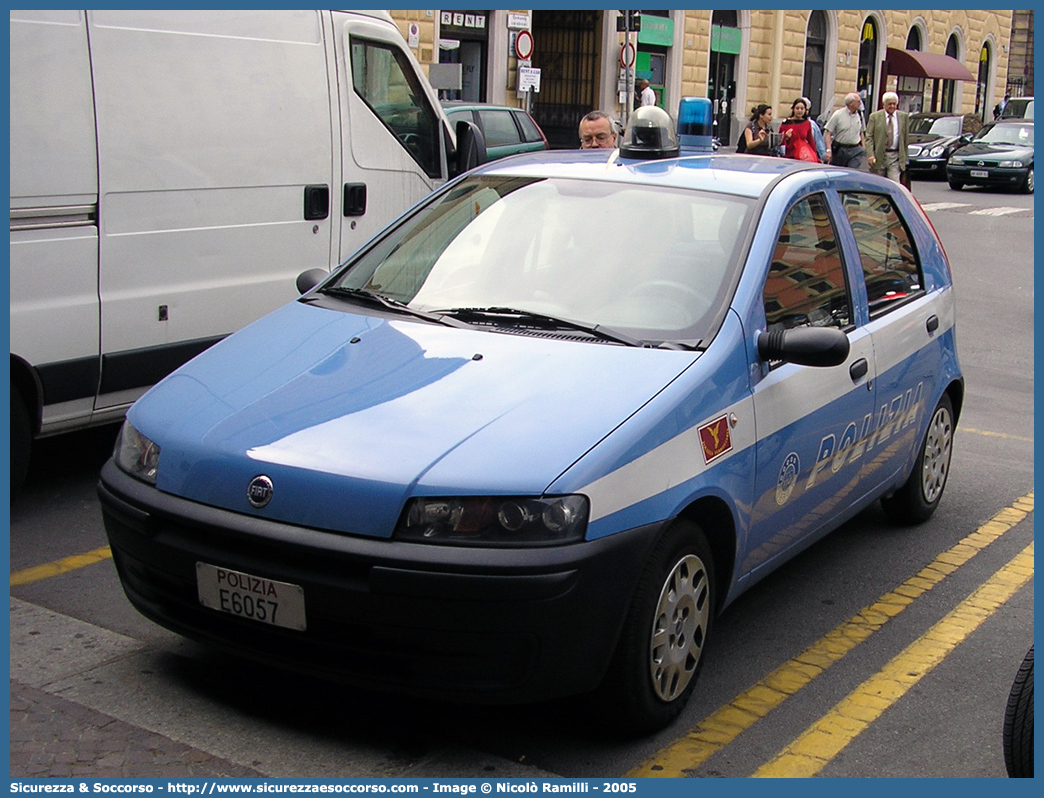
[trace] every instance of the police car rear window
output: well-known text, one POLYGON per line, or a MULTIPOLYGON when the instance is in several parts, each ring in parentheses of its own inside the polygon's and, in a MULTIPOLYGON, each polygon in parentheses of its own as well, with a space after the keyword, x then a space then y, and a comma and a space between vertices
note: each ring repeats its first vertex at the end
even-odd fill
POLYGON ((923 281, 919 260, 910 234, 889 196, 857 192, 843 192, 841 197, 846 214, 855 236, 866 287, 871 317, 883 313, 922 291, 923 281))

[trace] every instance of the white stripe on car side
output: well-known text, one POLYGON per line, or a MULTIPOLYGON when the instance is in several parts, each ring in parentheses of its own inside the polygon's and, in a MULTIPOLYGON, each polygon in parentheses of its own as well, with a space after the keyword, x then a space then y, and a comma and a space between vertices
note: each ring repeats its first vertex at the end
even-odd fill
POLYGON ((736 415, 737 425, 730 429, 732 450, 713 461, 714 467, 755 443, 755 430, 752 399, 747 398, 713 415, 623 466, 576 491, 588 496, 591 502, 591 522, 605 517, 666 491, 695 477, 710 467, 705 460, 698 430, 700 426, 724 414, 728 417, 736 415))

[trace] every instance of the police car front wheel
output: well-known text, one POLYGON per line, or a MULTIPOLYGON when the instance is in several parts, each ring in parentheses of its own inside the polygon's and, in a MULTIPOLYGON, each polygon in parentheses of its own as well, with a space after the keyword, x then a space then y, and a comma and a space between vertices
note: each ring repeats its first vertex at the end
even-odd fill
POLYGON ((598 695, 599 709, 609 723, 620 731, 632 734, 651 733, 671 723, 682 711, 694 687, 702 665, 716 598, 716 586, 709 546, 703 533, 694 522, 678 518, 657 543, 639 580, 612 663, 598 695))

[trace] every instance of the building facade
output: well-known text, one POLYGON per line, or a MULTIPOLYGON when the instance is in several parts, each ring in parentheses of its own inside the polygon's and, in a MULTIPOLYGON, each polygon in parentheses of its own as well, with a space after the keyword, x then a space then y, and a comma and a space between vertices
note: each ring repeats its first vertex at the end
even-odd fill
MULTIPOLYGON (((708 97, 713 101, 715 132, 725 145, 734 142, 754 105, 767 102, 779 116, 788 112, 792 101, 801 95, 810 98, 814 115, 822 118, 841 105, 845 93, 859 91, 868 110, 875 110, 884 91, 896 90, 906 111, 935 110, 977 114, 986 121, 1012 79, 1009 63, 1014 16, 1033 12, 958 10, 742 10, 736 11, 642 10, 639 30, 629 30, 625 13, 615 10, 392 10, 393 16, 422 66, 459 64, 441 96, 529 108, 555 147, 575 147, 579 117, 593 109, 601 109, 625 122, 631 111, 635 81, 648 78, 660 105, 674 114, 682 97, 708 97), (540 91, 518 92, 520 69, 525 84, 538 74, 540 91)), ((432 71, 442 80, 443 68, 432 71)), ((1028 46, 1032 54, 1032 26, 1028 46)))

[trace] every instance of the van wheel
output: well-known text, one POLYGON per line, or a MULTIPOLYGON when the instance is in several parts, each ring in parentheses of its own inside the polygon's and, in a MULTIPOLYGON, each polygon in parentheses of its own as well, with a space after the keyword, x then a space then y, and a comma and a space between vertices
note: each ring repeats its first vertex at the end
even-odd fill
POLYGON ((891 496, 883 497, 881 501, 884 511, 892 522, 903 525, 911 525, 924 522, 934 513, 942 496, 948 476, 954 429, 952 405, 948 395, 944 393, 931 417, 912 472, 907 481, 891 496))
POLYGON ((1004 718, 1003 731, 1003 746, 1005 763, 1009 778, 1033 778, 1033 717, 1034 713, 1033 690, 1033 673, 1034 649, 1031 645, 1021 665, 1010 690, 1004 718))
POLYGON ((607 674, 596 694, 599 712, 610 726, 628 735, 648 734, 667 726, 681 713, 693 690, 702 666, 716 599, 716 584, 709 547, 703 533, 694 522, 678 518, 658 541, 639 580, 619 641, 607 674))
POLYGON ((10 427, 11 443, 11 496, 16 495, 23 485, 28 470, 32 439, 32 433, 28 410, 19 390, 12 385, 11 390, 11 423, 10 427))
POLYGON ((948 182, 949 188, 953 190, 958 190, 958 191, 963 189, 963 183, 959 181, 950 179, 948 182))

